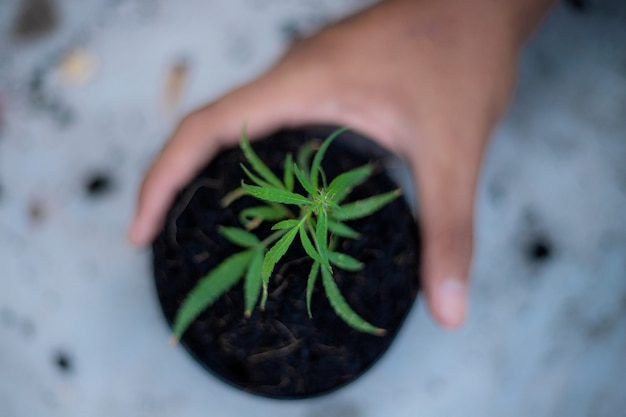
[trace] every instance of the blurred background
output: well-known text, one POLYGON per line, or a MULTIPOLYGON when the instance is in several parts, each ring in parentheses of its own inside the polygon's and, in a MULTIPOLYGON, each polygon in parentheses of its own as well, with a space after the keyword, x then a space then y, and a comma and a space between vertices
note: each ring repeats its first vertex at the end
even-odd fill
POLYGON ((626 416, 626 2, 573 0, 557 4, 522 55, 518 92, 488 151, 477 202, 477 245, 469 322, 457 333, 435 327, 420 299, 391 350, 372 370, 354 384, 327 397, 297 402, 278 402, 252 397, 225 386, 202 370, 181 348, 168 345, 169 332, 162 318, 152 283, 149 252, 128 247, 125 236, 142 174, 182 115, 266 69, 294 37, 306 35, 373 2, 360 0, 83 0, 1 0, 0 5, 0 417, 106 417, 285 416, 295 417, 466 416, 526 416, 611 417, 626 416))

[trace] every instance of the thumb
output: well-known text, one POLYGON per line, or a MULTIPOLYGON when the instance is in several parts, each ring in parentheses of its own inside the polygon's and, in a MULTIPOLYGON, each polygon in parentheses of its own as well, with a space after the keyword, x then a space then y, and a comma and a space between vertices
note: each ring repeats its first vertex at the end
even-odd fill
POLYGON ((268 133, 282 124, 287 124, 297 116, 300 107, 289 101, 281 99, 289 94, 289 84, 274 82, 268 77, 263 77, 227 94, 213 103, 190 114, 181 122, 152 165, 145 176, 140 191, 136 211, 128 232, 128 240, 137 245, 145 245, 153 239, 161 226, 168 208, 178 192, 197 172, 208 161, 224 146, 236 144, 243 126, 243 120, 247 120, 247 132, 251 139, 268 133))
POLYGON ((427 160, 417 160, 417 172, 423 245, 422 280, 431 313, 437 322, 443 326, 452 328, 460 326, 466 318, 469 278, 473 247, 473 221, 475 189, 479 172, 482 152, 482 139, 463 143, 448 141, 438 141, 434 144, 435 148, 421 154, 429 156, 427 160))

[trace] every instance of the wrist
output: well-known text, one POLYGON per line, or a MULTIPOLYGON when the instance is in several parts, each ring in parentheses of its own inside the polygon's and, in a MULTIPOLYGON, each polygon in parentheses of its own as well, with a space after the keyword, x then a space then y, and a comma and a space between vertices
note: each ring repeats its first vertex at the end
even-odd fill
POLYGON ((492 36, 499 36, 512 47, 516 49, 520 48, 530 36, 546 14, 550 7, 554 4, 556 0, 434 0, 384 0, 379 6, 395 8, 398 17, 411 18, 421 21, 421 15, 428 15, 443 26, 447 26, 447 30, 459 30, 464 32, 462 36, 466 35, 466 29, 471 29, 476 35, 485 34, 492 36))

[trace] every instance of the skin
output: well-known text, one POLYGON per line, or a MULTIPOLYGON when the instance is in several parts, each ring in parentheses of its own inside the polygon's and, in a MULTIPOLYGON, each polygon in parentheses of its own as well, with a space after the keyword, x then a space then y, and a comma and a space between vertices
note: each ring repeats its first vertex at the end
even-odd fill
POLYGON ((473 243, 474 198, 483 155, 489 136, 505 109, 513 89, 519 49, 549 7, 550 0, 387 0, 327 28, 311 38, 295 43, 270 70, 256 79, 188 115, 182 120, 146 175, 141 189, 136 213, 129 230, 128 239, 136 245, 146 245, 154 238, 175 195, 222 147, 237 144, 244 120, 251 138, 262 136, 279 128, 314 123, 330 123, 353 128, 406 159, 412 169, 419 201, 424 246, 422 278, 430 310, 436 321, 444 327, 458 327, 467 315, 467 298, 473 243))

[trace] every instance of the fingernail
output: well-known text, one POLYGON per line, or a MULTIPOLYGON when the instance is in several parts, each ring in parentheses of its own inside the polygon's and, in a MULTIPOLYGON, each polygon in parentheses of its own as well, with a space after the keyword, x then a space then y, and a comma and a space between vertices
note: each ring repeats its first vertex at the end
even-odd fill
POLYGON ((438 312, 443 325, 447 327, 456 327, 462 324, 465 317, 466 307, 467 287, 464 280, 454 277, 450 277, 441 282, 437 290, 438 312))

